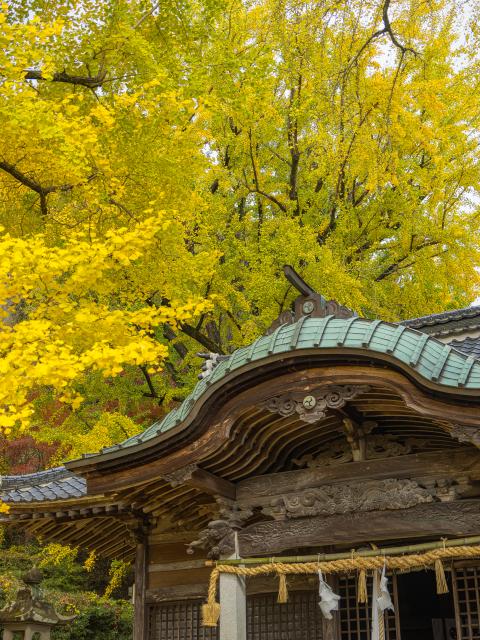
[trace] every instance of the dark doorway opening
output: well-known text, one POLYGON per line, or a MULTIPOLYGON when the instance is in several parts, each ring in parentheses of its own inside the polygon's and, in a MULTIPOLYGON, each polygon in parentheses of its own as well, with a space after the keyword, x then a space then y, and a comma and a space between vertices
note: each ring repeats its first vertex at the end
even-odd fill
POLYGON ((426 570, 397 575, 398 605, 400 616, 401 640, 455 640, 457 637, 456 633, 454 604, 451 592, 451 582, 447 576, 450 592, 441 596, 436 593, 436 581, 434 572, 426 570))

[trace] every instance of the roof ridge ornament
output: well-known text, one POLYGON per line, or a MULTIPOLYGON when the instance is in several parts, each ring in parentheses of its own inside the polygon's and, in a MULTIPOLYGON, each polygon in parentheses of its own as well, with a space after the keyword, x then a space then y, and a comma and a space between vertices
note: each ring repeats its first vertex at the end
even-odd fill
POLYGON ((284 265, 283 270, 285 277, 288 281, 300 294, 294 301, 291 310, 282 311, 266 331, 265 335, 271 335, 280 325, 290 325, 295 323, 304 317, 321 318, 328 316, 340 319, 346 319, 359 316, 354 311, 334 300, 328 300, 323 296, 315 291, 298 273, 291 265, 284 265))

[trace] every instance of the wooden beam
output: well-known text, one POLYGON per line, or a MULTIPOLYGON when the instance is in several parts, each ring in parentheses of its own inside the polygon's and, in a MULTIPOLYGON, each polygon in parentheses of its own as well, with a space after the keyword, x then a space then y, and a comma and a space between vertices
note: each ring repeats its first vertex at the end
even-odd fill
POLYGON ((279 473, 254 477, 241 481, 237 485, 237 500, 240 505, 249 505, 254 498, 258 501, 263 498, 267 501, 273 497, 288 493, 335 483, 392 478, 413 478, 418 479, 466 477, 476 480, 480 479, 480 455, 476 450, 453 449, 406 455, 394 458, 369 460, 279 473))
POLYGON ((236 499, 236 485, 222 478, 202 469, 198 468, 192 475, 192 477, 185 483, 188 485, 210 495, 218 496, 234 500, 236 499))
MULTIPOLYGON (((359 512, 342 515, 294 519, 282 521, 269 521, 253 524, 238 532, 238 537, 240 556, 269 555, 276 555, 286 550, 329 545, 340 545, 345 546, 362 545, 374 541, 430 537, 438 539, 443 536, 456 537, 480 534, 480 500, 463 500, 449 503, 429 503, 398 511, 381 511, 359 512)), ((218 545, 222 554, 232 552, 234 548, 234 536, 232 532, 218 545)))
POLYGON ((135 560, 135 572, 134 611, 134 621, 133 640, 147 640, 146 609, 146 599, 147 573, 147 537, 137 540, 135 560))
POLYGON ((236 488, 234 484, 222 478, 200 468, 194 463, 190 464, 163 475, 163 479, 169 483, 174 488, 184 485, 197 489, 210 495, 218 496, 234 500, 236 496, 236 488))

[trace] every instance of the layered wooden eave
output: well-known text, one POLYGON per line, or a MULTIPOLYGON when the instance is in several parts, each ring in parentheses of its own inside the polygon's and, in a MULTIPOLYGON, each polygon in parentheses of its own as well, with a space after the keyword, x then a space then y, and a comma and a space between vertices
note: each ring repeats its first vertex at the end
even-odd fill
POLYGON ((434 483, 448 477, 458 487, 455 499, 466 504, 460 511, 464 520, 478 509, 480 463, 476 448, 480 443, 480 362, 414 329, 357 318, 326 318, 308 318, 263 337, 219 364, 208 379, 202 382, 179 409, 143 434, 116 447, 65 465, 72 474, 86 479, 86 495, 54 500, 9 501, 12 510, 3 519, 17 522, 39 537, 93 549, 109 557, 132 558, 136 539, 148 531, 153 541, 191 543, 221 511, 227 502, 254 510, 242 524, 247 528, 270 520, 260 513, 262 502, 249 502, 247 498, 265 477, 275 473, 279 482, 285 477, 293 484, 309 474, 309 460, 347 450, 344 445, 368 424, 370 442, 380 443, 379 458, 335 465, 329 463, 315 472, 318 485, 362 479, 421 477, 434 483), (289 399, 301 404, 302 398, 341 388, 348 399, 340 406, 326 406, 325 415, 311 421, 296 410, 288 414, 274 409, 289 399), (382 458, 382 445, 397 444, 402 454, 395 458, 382 458), (349 397, 345 387, 356 389, 349 397))

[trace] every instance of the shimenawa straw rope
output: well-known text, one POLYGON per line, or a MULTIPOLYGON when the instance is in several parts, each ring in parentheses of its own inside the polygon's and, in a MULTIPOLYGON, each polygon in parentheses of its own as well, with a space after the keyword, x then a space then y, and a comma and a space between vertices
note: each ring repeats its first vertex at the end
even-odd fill
POLYGON ((255 566, 245 566, 222 564, 215 566, 211 573, 209 585, 207 602, 203 605, 203 625, 216 627, 220 611, 220 606, 216 601, 217 585, 220 573, 224 573, 246 577, 251 577, 270 574, 277 574, 279 578, 279 602, 286 602, 287 596, 286 576, 290 574, 317 574, 320 569, 324 574, 347 573, 354 571, 359 571, 361 576, 369 570, 380 569, 385 565, 390 569, 404 571, 411 569, 427 566, 435 567, 437 579, 437 589, 439 593, 445 593, 448 588, 446 583, 442 560, 480 557, 480 545, 470 546, 455 546, 447 547, 444 542, 444 547, 430 550, 423 553, 417 553, 401 556, 391 556, 380 554, 376 556, 367 557, 353 556, 348 558, 326 561, 287 563, 272 562, 255 566))

